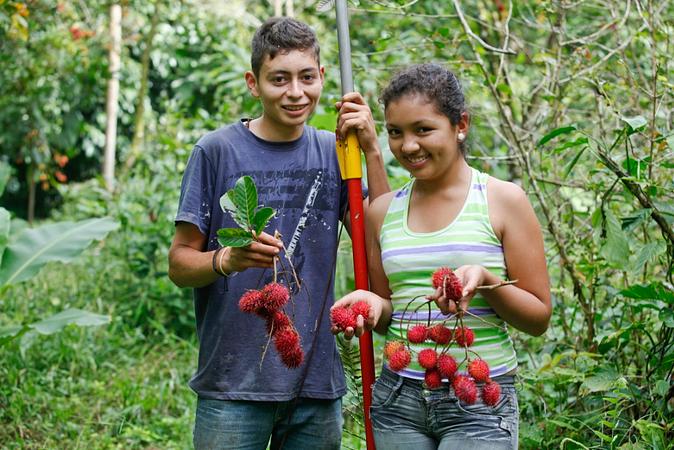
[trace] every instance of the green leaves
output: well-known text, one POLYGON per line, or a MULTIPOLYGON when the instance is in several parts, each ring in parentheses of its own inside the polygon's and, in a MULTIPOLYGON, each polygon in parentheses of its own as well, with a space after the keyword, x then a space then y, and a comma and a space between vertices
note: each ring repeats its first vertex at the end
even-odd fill
POLYGON ((69 308, 44 320, 21 326, 8 326, 0 327, 0 347, 14 339, 28 333, 37 333, 45 335, 49 335, 59 332, 65 327, 71 324, 79 326, 98 326, 106 324, 110 322, 110 316, 97 314, 74 308, 69 308))
POLYGON ((228 213, 240 228, 222 228, 217 231, 218 241, 222 246, 239 247, 247 246, 255 239, 255 235, 262 232, 275 213, 274 208, 258 206, 258 196, 256 186, 251 176, 243 176, 236 181, 234 188, 226 192, 220 199, 220 205, 224 212, 228 213))
MULTIPOLYGON (((118 228, 119 224, 111 219, 104 217, 75 222, 60 222, 26 230, 14 240, 5 250, 0 263, 0 287, 21 282, 34 276, 47 263, 53 261, 70 262, 95 240, 102 240, 109 232, 118 228)), ((3 219, 0 216, 0 229, 3 219)))

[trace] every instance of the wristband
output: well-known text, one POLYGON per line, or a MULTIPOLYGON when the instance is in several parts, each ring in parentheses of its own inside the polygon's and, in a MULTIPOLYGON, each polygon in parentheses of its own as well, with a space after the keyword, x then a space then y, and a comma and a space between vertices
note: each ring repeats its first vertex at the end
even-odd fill
POLYGON ((227 247, 218 247, 220 248, 216 249, 214 253, 213 252, 212 265, 213 271, 217 274, 221 276, 225 276, 225 274, 219 270, 219 266, 216 263, 217 258, 219 253, 225 249, 227 247))

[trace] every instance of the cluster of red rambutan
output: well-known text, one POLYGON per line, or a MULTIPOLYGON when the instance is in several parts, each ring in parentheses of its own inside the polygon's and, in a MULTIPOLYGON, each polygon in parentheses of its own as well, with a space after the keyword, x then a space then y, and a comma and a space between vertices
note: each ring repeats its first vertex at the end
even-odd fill
POLYGON ((239 301, 239 309, 244 312, 255 314, 266 320, 266 330, 273 340, 282 362, 289 368, 296 368, 303 362, 304 356, 300 341, 300 337, 290 318, 282 309, 290 298, 289 290, 282 284, 273 282, 266 285, 260 290, 250 290, 244 293, 239 301))
MULTIPOLYGON (((448 379, 458 399, 468 404, 476 403, 478 396, 478 388, 476 382, 483 383, 481 391, 481 397, 484 403, 491 406, 496 405, 500 398, 501 387, 498 383, 489 378, 490 370, 487 362, 479 358, 469 360, 467 348, 473 344, 475 337, 473 330, 463 325, 463 320, 459 319, 461 325, 452 330, 441 323, 431 327, 421 324, 415 325, 407 329, 407 339, 409 343, 418 344, 426 342, 434 342, 437 346, 442 346, 439 352, 431 348, 427 348, 420 351, 417 356, 418 364, 425 369, 425 385, 430 389, 442 387, 442 379, 448 379), (465 348, 468 376, 457 374, 458 364, 454 357, 448 354, 447 349, 453 344, 465 348)), ((462 296, 463 287, 459 279, 451 269, 444 267, 435 272, 432 277, 433 288, 443 287, 445 296, 450 300, 457 302, 462 296)), ((401 341, 388 341, 385 347, 384 355, 390 369, 397 372, 409 366, 412 359, 412 353, 406 344, 401 341)))
POLYGON ((369 304, 365 300, 360 300, 347 307, 336 307, 331 310, 331 323, 342 331, 350 327, 355 329, 357 324, 357 318, 360 314, 366 321, 369 316, 370 308, 369 304))

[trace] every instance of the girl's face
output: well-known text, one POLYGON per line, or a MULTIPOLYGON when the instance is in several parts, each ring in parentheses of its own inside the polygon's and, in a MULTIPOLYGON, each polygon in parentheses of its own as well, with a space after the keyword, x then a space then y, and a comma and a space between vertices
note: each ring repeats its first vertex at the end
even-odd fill
POLYGON ((459 146, 458 133, 463 132, 466 136, 468 125, 468 116, 464 112, 460 121, 456 126, 452 125, 448 117, 440 112, 435 105, 426 96, 418 94, 408 94, 390 102, 386 108, 385 113, 386 124, 390 149, 401 165, 405 168, 418 180, 425 180, 442 179, 455 164, 463 158, 459 146))

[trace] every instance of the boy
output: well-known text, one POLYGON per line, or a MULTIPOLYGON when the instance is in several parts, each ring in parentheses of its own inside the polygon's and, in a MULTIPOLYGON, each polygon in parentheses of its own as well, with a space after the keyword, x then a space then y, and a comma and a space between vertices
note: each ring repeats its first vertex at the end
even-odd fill
MULTIPOLYGON (((339 449, 341 437, 341 399, 346 389, 343 371, 327 314, 333 299, 333 280, 338 224, 346 208, 346 188, 340 177, 336 156, 334 135, 305 125, 317 105, 323 87, 324 69, 319 62, 319 46, 314 32, 306 25, 291 18, 272 18, 257 30, 252 41, 251 70, 244 75, 250 92, 262 102, 263 112, 259 118, 242 120, 205 135, 195 146, 184 175, 174 237, 169 254, 169 276, 177 285, 195 287, 195 311, 200 345, 198 369, 189 384, 198 395, 194 440, 195 448, 265 448, 271 438, 271 447, 339 449), (247 289, 259 288, 271 280, 273 257, 279 254, 283 243, 266 232, 248 247, 218 249, 216 229, 237 226, 219 207, 219 199, 243 175, 252 176, 258 188, 259 202, 278 211, 267 230, 279 230, 303 286, 293 297, 292 319, 299 333, 306 358, 297 370, 284 367, 272 347, 262 360, 262 350, 268 343, 264 320, 238 310, 238 300, 247 289)), ((371 112, 359 94, 350 93, 337 103, 339 110, 338 132, 345 137, 347 130, 355 129, 366 157, 370 198, 389 191, 371 112)))

